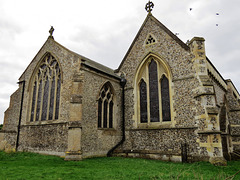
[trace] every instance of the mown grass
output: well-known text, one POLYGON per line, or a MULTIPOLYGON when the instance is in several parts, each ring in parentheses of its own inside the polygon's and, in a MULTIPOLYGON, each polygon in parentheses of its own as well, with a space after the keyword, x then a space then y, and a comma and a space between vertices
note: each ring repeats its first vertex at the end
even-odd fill
MULTIPOLYGON (((9 179, 7 180, 15 179, 64 179, 99 179, 103 180, 120 179, 128 180, 135 179, 192 179, 225 179, 233 175, 240 170, 240 161, 234 161, 228 162, 228 166, 224 167, 216 167, 207 162, 199 162, 191 164, 174 163, 170 162, 164 162, 155 160, 120 158, 115 157, 109 158, 105 157, 99 158, 86 159, 82 161, 65 161, 60 157, 40 155, 40 154, 22 152, 22 153, 7 153, 0 151, 0 179, 2 180, 9 179)), ((233 179, 240 179, 240 174, 236 174, 233 179)))

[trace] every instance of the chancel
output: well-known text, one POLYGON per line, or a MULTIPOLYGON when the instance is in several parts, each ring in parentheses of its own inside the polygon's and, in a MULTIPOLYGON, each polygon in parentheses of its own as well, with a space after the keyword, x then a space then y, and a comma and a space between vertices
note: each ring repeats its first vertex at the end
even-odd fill
POLYGON ((54 40, 53 35, 54 27, 49 30, 50 35, 19 79, 19 88, 10 96, 10 104, 5 113, 3 128, 0 132, 0 150, 13 150, 34 152, 62 156, 67 160, 80 160, 84 158, 99 156, 116 156, 149 158, 167 161, 207 161, 224 163, 228 160, 234 159, 240 151, 240 95, 231 80, 225 80, 208 58, 205 51, 205 39, 201 37, 194 37, 186 43, 182 42, 179 38, 152 15, 154 5, 150 0, 146 5, 147 16, 118 68, 114 70, 70 50, 54 40))

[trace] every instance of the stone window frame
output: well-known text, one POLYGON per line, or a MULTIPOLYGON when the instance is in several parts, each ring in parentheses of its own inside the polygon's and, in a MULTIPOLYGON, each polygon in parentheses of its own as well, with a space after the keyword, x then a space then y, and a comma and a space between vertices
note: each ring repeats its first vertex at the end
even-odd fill
MULTIPOLYGON (((33 72, 29 82, 30 82, 29 85, 28 89, 29 93, 29 99, 28 118, 28 122, 35 124, 36 123, 46 123, 61 119, 60 118, 60 112, 61 96, 63 77, 61 64, 60 64, 58 59, 52 53, 48 52, 46 52, 41 58, 39 62, 37 64, 33 72), (52 82, 53 82, 49 74, 49 70, 47 70, 47 76, 49 79, 49 86, 47 94, 48 94, 47 99, 47 106, 46 119, 42 119, 42 111, 43 105, 44 87, 42 87, 42 91, 41 95, 39 115, 38 120, 36 118, 37 114, 38 98, 38 94, 40 81, 39 81, 38 77, 39 72, 41 72, 40 68, 43 64, 47 65, 47 61, 49 58, 49 61, 56 61, 55 65, 55 67, 57 63, 58 68, 58 72, 54 71, 51 72, 54 74, 55 82, 55 88, 53 88, 54 92, 53 93, 54 98, 53 101, 53 107, 51 107, 50 102, 51 104, 52 82), (37 83, 37 88, 35 94, 35 105, 33 106, 33 104, 34 86, 36 85, 36 81, 37 83), (52 114, 52 118, 49 118, 49 116, 50 108, 54 109, 53 110, 52 114), (31 110, 34 106, 34 110, 33 111, 31 110), (58 98, 56 98, 57 96, 58 94, 58 98), (58 111, 57 113, 55 112, 58 111)), ((46 77, 41 77, 42 80, 46 80, 46 77)), ((52 66, 48 68, 52 70, 52 66)))
POLYGON ((146 46, 149 46, 154 44, 157 43, 157 40, 153 34, 149 33, 147 36, 147 37, 144 42, 145 47, 146 46), (154 41, 152 42, 149 42, 149 39, 151 41, 150 38, 154 41))
POLYGON ((115 125, 115 109, 116 111, 115 104, 115 92, 112 84, 108 81, 102 85, 98 94, 97 101, 97 127, 99 130, 114 129, 115 125), (105 108, 105 101, 107 104, 107 108, 105 108), (105 92, 105 94, 103 97, 102 93, 105 92), (108 95, 110 92, 110 96, 108 99, 108 95), (111 119, 110 117, 111 114, 111 119), (106 122, 106 124, 104 123, 106 122), (106 121, 105 120, 106 118, 106 121))
POLYGON ((150 128, 161 128, 170 127, 174 122, 173 111, 173 107, 172 92, 173 92, 171 84, 172 80, 172 74, 170 70, 170 68, 166 61, 162 60, 164 59, 152 53, 150 53, 150 54, 146 56, 137 69, 135 77, 134 92, 136 101, 135 102, 134 109, 134 113, 135 115, 133 116, 135 120, 134 127, 137 128, 142 128, 146 129, 150 128), (149 118, 150 113, 149 90, 149 88, 147 88, 147 92, 148 110, 148 119, 147 123, 141 123, 140 118, 141 118, 140 109, 140 83, 143 79, 147 85, 149 82, 148 71, 148 67, 152 60, 153 60, 157 63, 158 77, 158 81, 159 109, 159 122, 150 122, 150 116, 149 118), (161 85, 161 80, 163 76, 167 77, 168 78, 169 86, 170 109, 170 113, 171 121, 163 121, 162 114, 162 108, 161 85))

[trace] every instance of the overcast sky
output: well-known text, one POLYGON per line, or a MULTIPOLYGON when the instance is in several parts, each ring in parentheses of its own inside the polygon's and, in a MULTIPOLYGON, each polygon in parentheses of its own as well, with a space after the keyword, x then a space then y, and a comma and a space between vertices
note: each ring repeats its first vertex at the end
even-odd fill
MULTIPOLYGON (((10 96, 17 88, 18 79, 22 73, 47 39, 49 34, 48 31, 52 25, 55 29, 53 36, 56 41, 71 50, 114 69, 118 67, 147 15, 145 9, 145 5, 149 0, 52 0, 0 0, 0 85, 0 124, 3 122, 4 112, 9 106, 10 96)), ((240 63, 239 59, 240 55, 240 0, 152 0, 154 4, 153 15, 174 33, 178 33, 178 37, 184 42, 196 36, 205 38, 206 49, 206 53, 208 57, 225 79, 231 79, 239 91, 240 89, 240 82, 238 78, 240 77, 240 63)))

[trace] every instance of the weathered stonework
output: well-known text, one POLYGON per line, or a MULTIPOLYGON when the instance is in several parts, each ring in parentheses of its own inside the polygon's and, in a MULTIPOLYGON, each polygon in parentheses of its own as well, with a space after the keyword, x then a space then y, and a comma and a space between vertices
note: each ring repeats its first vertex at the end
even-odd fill
MULTIPOLYGON (((109 155, 158 159, 166 161, 191 161, 211 160, 217 164, 224 159, 231 160, 231 154, 240 150, 240 115, 239 94, 230 80, 224 80, 220 74, 206 56, 204 38, 194 37, 188 44, 184 43, 149 13, 118 69, 115 71, 71 51, 56 42, 51 35, 42 47, 19 79, 20 83, 17 91, 11 96, 10 105, 5 114, 3 129, 0 133, 0 149, 16 149, 20 151, 29 151, 64 156, 66 160, 78 160, 95 156, 104 156, 109 155), (44 94, 49 100, 46 107, 57 107, 57 98, 52 95, 57 93, 57 85, 52 83, 52 76, 46 76, 53 73, 54 64, 43 76, 44 89, 39 88, 41 83, 34 85, 34 80, 37 76, 37 72, 42 70, 40 66, 44 60, 48 63, 46 57, 49 53, 59 65, 59 69, 61 80, 61 87, 59 95, 59 113, 55 119, 45 120, 31 120, 31 113, 41 113, 44 105, 33 106, 37 111, 31 111, 32 106, 35 102, 34 87, 37 87, 38 99, 37 103, 42 104, 44 94), (140 117, 141 110, 140 95, 140 80, 144 81, 146 85, 146 94, 150 93, 149 65, 153 60, 156 65, 156 73, 159 103, 158 107, 159 117, 158 121, 154 122, 147 119, 147 122, 141 122, 140 117), (167 80, 167 98, 162 96, 162 80, 164 76, 167 80), (169 119, 163 119, 163 110, 164 106, 169 106, 169 119), (56 87, 51 89, 46 85, 49 80, 45 77, 50 77, 51 87, 56 87), (164 97, 169 101, 168 105, 163 103, 164 97), (123 86, 122 80, 127 80, 126 87, 123 86)), ((150 99, 147 94, 146 100, 147 116, 150 115, 150 99)), ((53 111, 49 108, 46 113, 53 111)))

